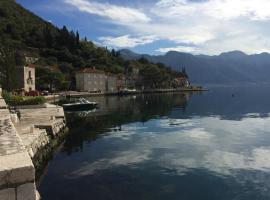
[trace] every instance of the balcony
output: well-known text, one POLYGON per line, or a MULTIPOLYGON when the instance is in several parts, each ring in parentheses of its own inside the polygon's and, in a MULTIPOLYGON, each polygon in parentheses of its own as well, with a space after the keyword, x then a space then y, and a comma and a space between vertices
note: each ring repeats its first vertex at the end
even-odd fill
POLYGON ((32 78, 28 78, 27 80, 27 84, 32 85, 33 85, 33 79, 32 78))

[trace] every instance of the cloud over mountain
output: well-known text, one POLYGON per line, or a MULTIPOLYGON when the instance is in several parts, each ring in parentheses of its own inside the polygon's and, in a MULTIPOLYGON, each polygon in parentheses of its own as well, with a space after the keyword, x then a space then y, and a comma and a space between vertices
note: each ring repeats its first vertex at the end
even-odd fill
MULTIPOLYGON (((35 8, 36 3, 31 3, 33 10, 37 9, 42 15, 47 14, 49 19, 58 25, 70 24, 71 28, 83 30, 88 38, 107 46, 111 46, 115 48, 127 48, 152 54, 156 54, 171 50, 182 50, 196 54, 218 54, 225 51, 230 51, 236 49, 249 53, 270 52, 270 1, 268 0, 160 0, 136 0, 132 1, 122 0, 56 0, 51 2, 46 1, 46 6, 35 8), (58 17, 53 17, 57 15, 65 15, 64 20, 59 21, 58 17), (46 9, 46 7, 50 8, 57 7, 59 12, 55 9, 46 9), (62 9, 60 13, 58 9, 62 9)), ((26 0, 16 0, 20 2, 26 2, 26 0)))

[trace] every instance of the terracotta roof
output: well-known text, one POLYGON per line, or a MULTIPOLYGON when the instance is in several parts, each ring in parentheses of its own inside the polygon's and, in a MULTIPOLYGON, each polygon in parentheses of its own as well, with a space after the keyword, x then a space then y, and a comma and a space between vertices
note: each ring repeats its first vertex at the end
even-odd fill
POLYGON ((45 68, 50 70, 52 72, 60 72, 60 70, 58 66, 45 66, 45 68))
POLYGON ((35 68, 38 66, 34 64, 29 64, 31 65, 27 65, 24 67, 35 68))
POLYGON ((178 77, 175 79, 184 80, 185 78, 185 80, 189 79, 186 77, 178 77))
POLYGON ((105 74, 105 72, 101 70, 97 70, 96 68, 85 68, 80 70, 76 73, 94 73, 105 74))

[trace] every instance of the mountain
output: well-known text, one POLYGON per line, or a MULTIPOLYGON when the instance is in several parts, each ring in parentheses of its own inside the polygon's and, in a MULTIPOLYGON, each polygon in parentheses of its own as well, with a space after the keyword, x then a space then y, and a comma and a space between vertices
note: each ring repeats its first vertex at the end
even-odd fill
POLYGON ((187 53, 172 51, 169 52, 164 55, 155 56, 147 55, 143 55, 137 54, 128 50, 121 50, 120 53, 125 59, 137 59, 143 57, 154 63, 163 63, 169 66, 174 70, 181 70, 184 66, 192 82, 198 84, 235 84, 258 83, 270 83, 270 54, 266 53, 256 54, 252 55, 248 55, 240 51, 236 51, 226 52, 216 56, 200 55, 194 55, 187 53))

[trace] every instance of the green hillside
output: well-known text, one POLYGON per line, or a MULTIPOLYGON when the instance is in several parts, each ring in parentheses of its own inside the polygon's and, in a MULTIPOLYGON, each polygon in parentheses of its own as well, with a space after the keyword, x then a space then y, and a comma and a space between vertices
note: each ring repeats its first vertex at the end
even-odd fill
MULTIPOLYGON (((94 66, 99 69, 114 73, 121 73, 125 71, 125 67, 127 67, 131 64, 139 65, 140 71, 142 76, 156 84, 149 83, 150 85, 161 86, 170 84, 175 73, 168 68, 161 64, 152 64, 142 59, 141 61, 126 61, 120 57, 118 52, 108 50, 102 47, 98 47, 85 38, 81 38, 78 32, 68 30, 65 26, 61 29, 33 14, 18 4, 13 0, 0 0, 0 53, 1 81, 3 86, 12 89, 12 86, 7 84, 13 80, 7 80, 10 76, 6 77, 5 73, 12 70, 6 69, 7 67, 12 68, 11 64, 6 63, 14 63, 21 64, 25 61, 21 58, 23 53, 38 55, 40 58, 37 64, 40 66, 57 66, 61 69, 61 74, 55 77, 61 77, 59 83, 59 90, 63 81, 70 81, 74 75, 74 71, 85 67, 94 66), (14 56, 15 62, 11 61, 14 56)), ((50 73, 44 69, 36 74, 50 73)), ((45 81, 40 76, 40 82, 45 81)))

